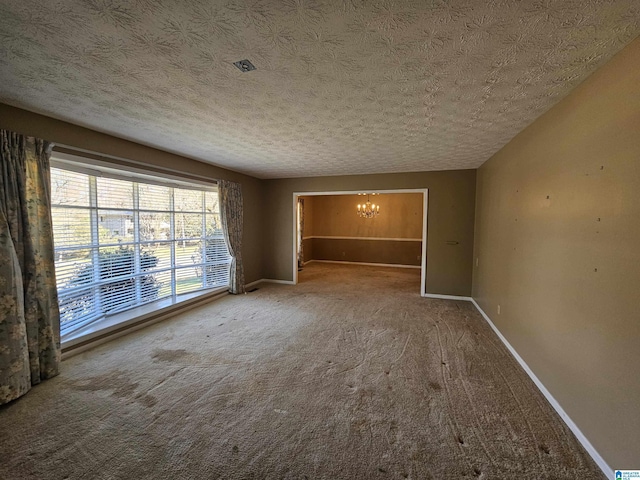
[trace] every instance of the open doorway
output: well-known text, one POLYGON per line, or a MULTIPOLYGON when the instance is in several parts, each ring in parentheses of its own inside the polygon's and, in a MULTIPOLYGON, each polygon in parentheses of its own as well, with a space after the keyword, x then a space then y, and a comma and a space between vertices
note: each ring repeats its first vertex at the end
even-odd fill
POLYGON ((379 217, 363 219, 358 217, 357 206, 365 203, 367 198, 362 196, 363 191, 293 192, 293 282, 297 285, 300 272, 306 263, 317 262, 367 265, 385 267, 399 267, 420 269, 420 295, 426 295, 428 189, 398 189, 366 191, 381 208, 379 217))

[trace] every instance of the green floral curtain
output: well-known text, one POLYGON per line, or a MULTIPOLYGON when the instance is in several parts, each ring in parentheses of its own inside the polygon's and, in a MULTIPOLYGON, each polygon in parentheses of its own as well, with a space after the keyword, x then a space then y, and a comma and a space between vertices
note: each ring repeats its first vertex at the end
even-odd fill
POLYGON ((0 130, 0 351, 0 405, 24 395, 33 385, 58 374, 60 359, 60 322, 54 266, 54 254, 50 204, 50 174, 49 161, 52 144, 4 130, 0 130))
POLYGON ((229 252, 232 258, 230 270, 230 288, 229 290, 232 294, 245 293, 243 264, 241 252, 242 248, 243 218, 243 199, 241 185, 237 183, 223 180, 218 181, 218 190, 220 199, 221 211, 221 222, 223 231, 229 252))

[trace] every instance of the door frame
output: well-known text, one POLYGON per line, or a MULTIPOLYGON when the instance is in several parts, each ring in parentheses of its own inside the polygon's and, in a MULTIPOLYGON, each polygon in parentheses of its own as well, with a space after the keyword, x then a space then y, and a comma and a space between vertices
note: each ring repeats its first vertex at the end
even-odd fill
MULTIPOLYGON (((385 194, 402 193, 421 193, 423 197, 422 239, 421 260, 421 280, 420 293, 422 297, 426 296, 427 251, 428 209, 428 188, 422 189, 400 189, 378 190, 366 190, 369 193, 385 194)), ((341 191, 303 192, 293 192, 293 215, 292 219, 293 229, 293 243, 292 247, 293 253, 292 257, 293 277, 292 282, 295 286, 298 282, 298 256, 297 247, 298 227, 297 206, 299 197, 304 196, 319 196, 342 195, 356 195, 363 192, 364 190, 341 191)))

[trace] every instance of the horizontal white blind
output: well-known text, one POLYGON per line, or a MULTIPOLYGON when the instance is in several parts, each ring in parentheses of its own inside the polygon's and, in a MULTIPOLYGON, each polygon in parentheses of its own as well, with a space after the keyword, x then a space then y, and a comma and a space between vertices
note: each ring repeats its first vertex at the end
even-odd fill
POLYGON ((204 289, 228 286, 230 257, 221 229, 218 196, 216 191, 197 185, 192 188, 161 184, 163 179, 127 178, 110 176, 108 171, 96 175, 56 167, 51 169, 52 206, 57 282, 61 311, 61 326, 63 334, 102 317, 163 298, 204 289))

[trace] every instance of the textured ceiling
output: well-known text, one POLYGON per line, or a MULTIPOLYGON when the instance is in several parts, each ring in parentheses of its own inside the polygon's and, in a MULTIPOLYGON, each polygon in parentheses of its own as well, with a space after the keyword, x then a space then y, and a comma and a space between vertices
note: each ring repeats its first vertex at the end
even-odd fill
POLYGON ((197 0, 0 0, 0 101, 264 178, 476 168, 639 33, 640 0, 486 0, 340 1, 272 0, 223 1, 197 0), (231 62, 247 58, 258 68, 243 74, 231 62))

